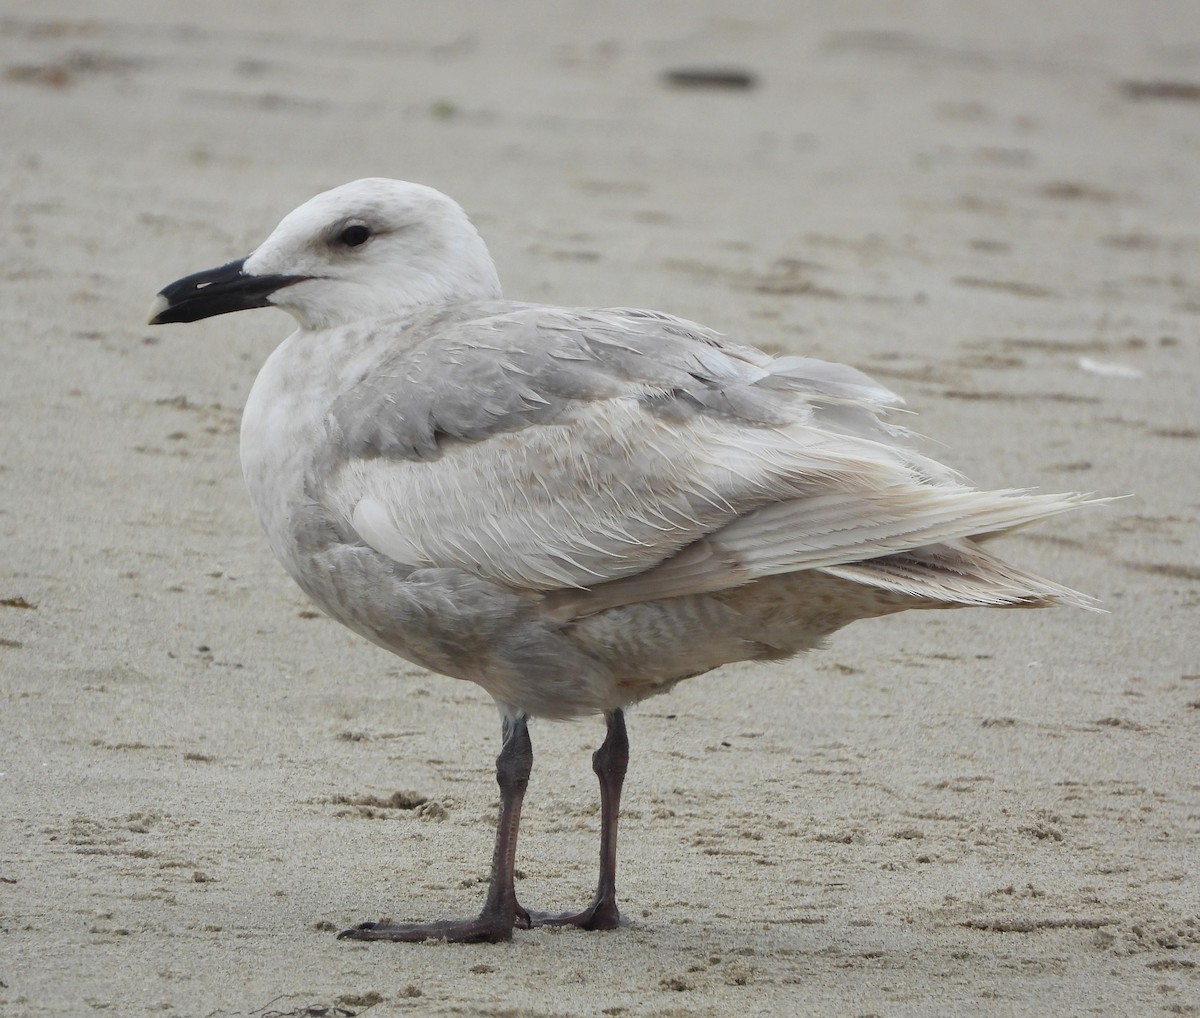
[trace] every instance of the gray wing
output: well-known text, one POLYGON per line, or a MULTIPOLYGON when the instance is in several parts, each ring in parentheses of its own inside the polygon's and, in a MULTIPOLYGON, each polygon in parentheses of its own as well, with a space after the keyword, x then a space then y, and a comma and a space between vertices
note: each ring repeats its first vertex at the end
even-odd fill
POLYGON ((410 346, 406 344, 336 403, 332 414, 351 454, 425 460, 439 458, 447 440, 479 441, 491 436, 557 420, 569 403, 637 396, 649 411, 683 419, 695 410, 724 414, 752 425, 786 425, 801 415, 870 435, 895 434, 879 424, 881 408, 903 404, 901 399, 852 367, 799 357, 774 358, 693 323, 659 313, 632 309, 574 310, 541 306, 485 303, 425 315, 403 324, 406 333, 424 337, 410 346))
POLYGON ((1067 507, 1057 496, 975 492, 957 482, 951 471, 903 446, 902 431, 882 419, 897 397, 853 368, 799 357, 775 358, 668 315, 620 309, 589 311, 496 304, 405 322, 397 353, 336 403, 330 419, 343 458, 323 485, 322 499, 369 546, 408 568, 457 567, 517 589, 546 592, 604 586, 617 603, 718 589, 775 573, 854 562, 975 533, 1005 529, 1067 507))

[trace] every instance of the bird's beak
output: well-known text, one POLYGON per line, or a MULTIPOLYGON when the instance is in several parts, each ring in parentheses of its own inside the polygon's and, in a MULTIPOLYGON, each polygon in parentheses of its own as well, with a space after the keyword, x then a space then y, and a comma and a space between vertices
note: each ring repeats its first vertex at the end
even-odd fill
POLYGON ((245 257, 218 267, 189 275, 164 287, 156 297, 149 311, 148 323, 152 325, 171 323, 193 322, 205 318, 241 310, 271 306, 270 296, 280 289, 311 278, 303 275, 252 275, 244 272, 245 257))

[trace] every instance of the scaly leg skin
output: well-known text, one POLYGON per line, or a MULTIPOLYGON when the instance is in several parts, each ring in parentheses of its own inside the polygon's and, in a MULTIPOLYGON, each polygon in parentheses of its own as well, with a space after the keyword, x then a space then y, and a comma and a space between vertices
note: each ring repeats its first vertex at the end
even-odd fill
POLYGON ((514 720, 504 717, 502 747, 497 760, 497 780, 500 790, 500 811, 488 894, 479 917, 462 920, 445 920, 422 924, 364 923, 339 933, 338 938, 365 941, 422 942, 428 940, 442 940, 458 943, 497 942, 510 940, 514 926, 531 927, 530 917, 517 902, 514 887, 515 852, 522 805, 532 766, 532 750, 525 715, 520 715, 514 720))
POLYGON ((526 913, 532 926, 573 926, 589 930, 610 930, 618 927, 620 920, 616 899, 617 831, 621 793, 629 756, 629 745, 622 711, 618 709, 606 714, 607 734, 603 743, 593 756, 593 769, 599 780, 601 801, 600 873, 595 897, 588 907, 577 913, 526 913))

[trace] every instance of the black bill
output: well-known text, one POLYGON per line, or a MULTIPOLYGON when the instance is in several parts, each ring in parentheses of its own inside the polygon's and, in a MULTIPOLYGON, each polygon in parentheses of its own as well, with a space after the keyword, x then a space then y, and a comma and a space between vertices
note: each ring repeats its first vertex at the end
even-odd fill
POLYGON ((160 291, 150 309, 149 325, 190 322, 217 315, 271 305, 269 297, 278 290, 310 278, 302 275, 251 275, 244 272, 244 257, 216 268, 195 273, 173 282, 160 291))

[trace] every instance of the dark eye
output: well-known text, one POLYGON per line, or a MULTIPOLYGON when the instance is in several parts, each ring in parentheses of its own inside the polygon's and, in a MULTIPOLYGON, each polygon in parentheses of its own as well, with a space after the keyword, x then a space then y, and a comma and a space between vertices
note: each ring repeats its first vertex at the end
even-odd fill
POLYGON ((359 224, 355 224, 346 227, 337 237, 340 242, 348 247, 357 247, 362 245, 370 238, 371 234, 369 228, 364 225, 359 224))

